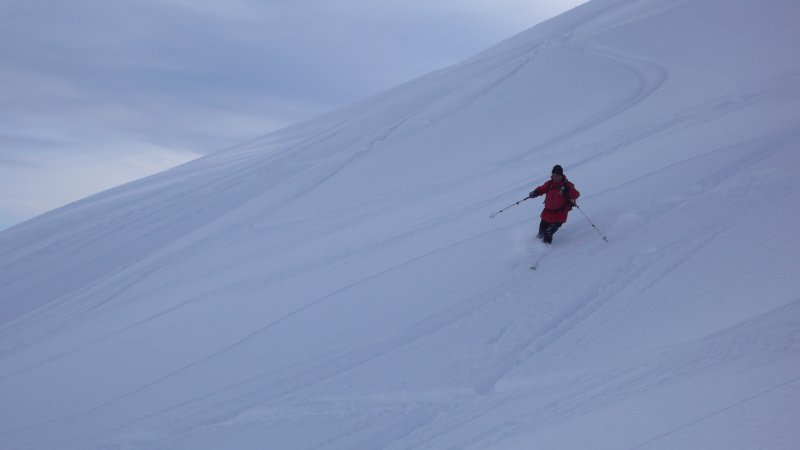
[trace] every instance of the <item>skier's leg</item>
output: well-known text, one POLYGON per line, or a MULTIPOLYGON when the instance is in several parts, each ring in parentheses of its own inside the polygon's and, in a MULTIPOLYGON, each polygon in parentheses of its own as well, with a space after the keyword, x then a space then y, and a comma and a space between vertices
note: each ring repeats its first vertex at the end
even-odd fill
POLYGON ((563 223, 547 223, 543 231, 543 240, 545 244, 551 244, 555 233, 560 227, 563 223))
POLYGON ((548 223, 543 220, 541 220, 539 226, 539 228, 537 236, 538 239, 543 239, 545 234, 545 230, 547 227, 548 223))

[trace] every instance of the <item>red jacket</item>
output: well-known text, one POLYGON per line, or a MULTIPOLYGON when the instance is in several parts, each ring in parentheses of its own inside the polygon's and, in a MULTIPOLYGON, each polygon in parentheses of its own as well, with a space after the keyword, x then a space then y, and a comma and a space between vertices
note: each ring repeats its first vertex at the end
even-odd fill
POLYGON ((563 223, 567 221, 568 212, 572 209, 573 203, 580 195, 579 191, 575 187, 564 175, 559 183, 549 180, 542 185, 538 187, 531 193, 533 197, 537 197, 541 195, 545 195, 544 208, 541 214, 542 220, 551 223, 563 223), (562 187, 565 187, 562 194, 562 187))

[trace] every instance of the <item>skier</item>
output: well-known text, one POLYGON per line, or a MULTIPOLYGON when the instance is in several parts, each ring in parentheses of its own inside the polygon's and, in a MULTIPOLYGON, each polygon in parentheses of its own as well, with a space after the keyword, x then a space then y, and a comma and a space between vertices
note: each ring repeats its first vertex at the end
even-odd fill
POLYGON ((573 183, 567 180, 563 173, 563 168, 559 165, 555 165, 552 170, 551 179, 547 181, 542 185, 534 189, 529 195, 531 199, 545 194, 544 208, 541 214, 541 220, 537 237, 542 240, 545 244, 550 245, 554 234, 567 219, 568 213, 575 205, 575 201, 580 195, 579 191, 574 187, 573 183))

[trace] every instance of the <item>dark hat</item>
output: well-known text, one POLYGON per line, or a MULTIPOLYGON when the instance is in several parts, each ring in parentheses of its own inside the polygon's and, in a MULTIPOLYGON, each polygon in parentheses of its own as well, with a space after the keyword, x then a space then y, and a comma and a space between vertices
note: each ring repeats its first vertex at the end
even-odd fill
POLYGON ((559 165, 555 165, 553 168, 551 173, 554 174, 563 175, 563 168, 559 165))

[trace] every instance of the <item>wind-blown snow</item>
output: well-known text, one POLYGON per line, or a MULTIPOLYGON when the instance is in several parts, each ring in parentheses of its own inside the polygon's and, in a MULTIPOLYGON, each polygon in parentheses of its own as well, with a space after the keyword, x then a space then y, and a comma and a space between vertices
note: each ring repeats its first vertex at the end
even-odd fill
POLYGON ((431 74, 349 108, 76 203, 0 233, 0 448, 17 449, 437 449, 441 448, 554 449, 784 449, 800 447, 800 409, 800 180, 800 8, 795 0, 595 0, 452 67, 431 74), (553 164, 561 164, 582 194, 579 205, 609 240, 607 244, 576 209, 544 256, 534 240, 541 203, 527 200, 490 220, 489 215, 519 200, 547 178, 553 164), (527 268, 542 256, 538 271, 527 268))

